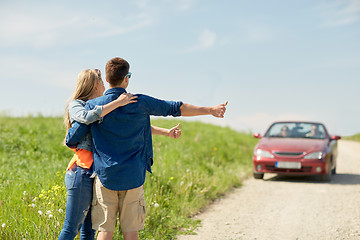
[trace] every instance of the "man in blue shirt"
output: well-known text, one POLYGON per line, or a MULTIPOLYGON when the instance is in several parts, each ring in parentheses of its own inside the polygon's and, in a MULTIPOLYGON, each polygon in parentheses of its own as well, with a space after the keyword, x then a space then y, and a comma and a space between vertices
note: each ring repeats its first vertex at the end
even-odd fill
MULTIPOLYGON (((99 230, 98 239, 112 239, 115 228, 117 213, 119 212, 120 223, 125 239, 138 239, 138 230, 144 229, 145 210, 143 186, 145 179, 146 171, 151 172, 153 154, 151 133, 150 116, 187 116, 212 115, 223 119, 227 103, 211 107, 200 107, 178 101, 165 101, 141 94, 137 94, 137 102, 117 109, 105 116, 102 122, 90 125, 93 143, 94 168, 97 174, 94 183, 94 199, 96 203, 93 207, 92 214, 93 228, 99 230)), ((92 109, 96 106, 107 104, 120 96, 128 86, 131 75, 129 71, 130 66, 128 62, 121 58, 113 58, 106 64, 106 79, 109 83, 110 87, 103 96, 87 102, 86 109, 92 109)), ((88 130, 88 126, 76 123, 68 132, 67 141, 68 146, 75 145, 88 130)))

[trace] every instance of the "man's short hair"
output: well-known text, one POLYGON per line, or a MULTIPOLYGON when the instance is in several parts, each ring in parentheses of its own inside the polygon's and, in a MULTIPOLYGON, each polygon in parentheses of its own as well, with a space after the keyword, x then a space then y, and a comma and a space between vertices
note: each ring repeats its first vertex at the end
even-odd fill
POLYGON ((113 86, 117 86, 121 84, 123 81, 125 77, 129 72, 130 65, 129 64, 126 60, 119 57, 115 57, 108 61, 106 65, 105 72, 106 70, 106 79, 108 80, 109 84, 113 86))

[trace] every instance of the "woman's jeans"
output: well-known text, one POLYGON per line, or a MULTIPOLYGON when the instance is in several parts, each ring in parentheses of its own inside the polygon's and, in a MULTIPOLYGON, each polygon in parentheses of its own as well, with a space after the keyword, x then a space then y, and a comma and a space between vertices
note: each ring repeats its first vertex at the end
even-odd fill
POLYGON ((67 171, 65 177, 65 183, 67 190, 67 198, 66 213, 63 228, 58 239, 61 240, 71 240, 75 238, 80 230, 80 239, 82 240, 89 239, 93 240, 95 237, 95 233, 96 231, 92 229, 91 216, 91 206, 93 190, 93 183, 94 179, 89 176, 88 170, 78 166, 70 170, 67 171))

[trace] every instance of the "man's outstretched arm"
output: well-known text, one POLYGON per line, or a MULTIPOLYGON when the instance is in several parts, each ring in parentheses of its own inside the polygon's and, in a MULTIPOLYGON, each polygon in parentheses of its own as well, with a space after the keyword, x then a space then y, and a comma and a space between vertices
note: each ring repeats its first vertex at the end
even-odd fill
POLYGON ((189 104, 185 103, 182 104, 180 108, 181 112, 181 116, 190 116, 209 115, 213 115, 214 117, 223 118, 226 110, 226 106, 228 102, 227 100, 224 104, 220 104, 216 106, 208 107, 202 107, 189 104))

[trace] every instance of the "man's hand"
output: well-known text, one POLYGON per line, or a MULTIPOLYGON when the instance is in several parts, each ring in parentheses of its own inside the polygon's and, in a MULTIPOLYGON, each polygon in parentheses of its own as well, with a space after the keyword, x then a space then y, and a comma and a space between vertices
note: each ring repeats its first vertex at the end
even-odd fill
POLYGON ((169 128, 168 136, 175 139, 179 138, 181 135, 181 129, 179 129, 180 123, 178 125, 170 129, 169 128))
POLYGON ((219 118, 223 118, 226 110, 226 106, 228 103, 228 101, 227 101, 223 104, 221 104, 210 108, 210 114, 214 116, 215 117, 219 118))

